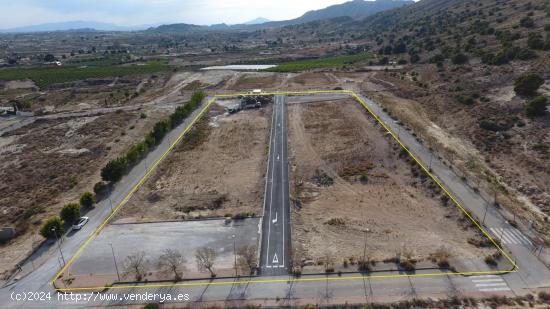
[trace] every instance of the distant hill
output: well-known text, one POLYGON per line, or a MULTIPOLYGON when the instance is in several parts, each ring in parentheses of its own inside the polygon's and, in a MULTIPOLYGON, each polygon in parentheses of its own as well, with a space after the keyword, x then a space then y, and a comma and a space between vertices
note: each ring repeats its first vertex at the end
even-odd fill
POLYGON ((330 6, 326 8, 318 10, 309 11, 300 17, 291 20, 268 22, 257 26, 270 27, 282 27, 290 25, 295 25, 320 20, 331 19, 341 17, 350 17, 354 19, 361 19, 374 14, 387 10, 401 7, 416 3, 411 0, 378 0, 374 1, 356 0, 345 2, 345 3, 330 6))
POLYGON ((90 21, 71 21, 67 22, 50 23, 5 29, 0 29, 0 32, 7 33, 15 33, 38 32, 67 31, 137 31, 146 29, 153 25, 133 26, 119 26, 114 24, 90 21))
POLYGON ((242 24, 234 25, 230 26, 223 24, 208 26, 202 26, 186 24, 173 24, 160 26, 156 28, 150 28, 149 31, 164 32, 180 32, 195 31, 218 30, 238 30, 270 28, 278 28, 293 25, 297 25, 321 20, 336 19, 345 17, 355 19, 361 19, 374 14, 387 10, 401 7, 416 3, 411 0, 378 0, 374 1, 354 0, 342 4, 330 6, 326 8, 308 12, 296 19, 281 21, 270 21, 264 18, 258 18, 242 24))
POLYGON ((251 20, 242 24, 247 25, 253 25, 266 23, 271 21, 270 20, 262 17, 258 17, 258 18, 251 20))
MULTIPOLYGON (((204 30, 207 30, 211 27, 207 26, 203 26, 190 24, 180 23, 176 23, 178 24, 173 24, 163 25, 156 27, 152 27, 148 29, 147 30, 147 31, 152 32, 167 33, 184 32, 188 32, 204 30)), ((212 28, 215 29, 220 27, 220 25, 213 25, 212 28)))

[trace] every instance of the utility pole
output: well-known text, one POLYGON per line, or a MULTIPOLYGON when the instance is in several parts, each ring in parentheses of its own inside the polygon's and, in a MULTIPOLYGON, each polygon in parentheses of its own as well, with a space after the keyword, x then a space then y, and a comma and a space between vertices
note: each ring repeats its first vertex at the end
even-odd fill
POLYGON ((112 191, 112 185, 108 186, 110 187, 109 190, 109 197, 108 195, 110 206, 111 212, 113 212, 113 206, 111 197, 113 189, 112 191))
POLYGON ((57 241, 59 251, 63 261, 64 267, 66 264, 66 263, 61 249, 59 239, 57 235, 56 228, 54 227, 52 227, 52 230, 56 238, 56 243, 57 241))
POLYGON ((484 223, 488 209, 489 204, 487 201, 484 214, 482 222, 482 225, 485 225, 485 223, 484 223))
POLYGON ((232 235, 233 243, 234 259, 235 276, 236 278, 237 276, 237 265, 236 248, 236 235, 234 234, 232 235))
POLYGON ((117 273, 118 281, 121 281, 119 272, 115 256, 114 249, 112 243, 110 243, 110 244, 112 251, 113 258, 115 267, 117 273))

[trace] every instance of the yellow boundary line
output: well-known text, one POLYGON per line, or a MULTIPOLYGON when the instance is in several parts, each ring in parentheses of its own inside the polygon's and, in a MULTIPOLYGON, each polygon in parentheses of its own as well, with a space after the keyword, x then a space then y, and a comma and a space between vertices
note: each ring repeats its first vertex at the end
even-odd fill
MULTIPOLYGON (((349 94, 362 105, 410 156, 436 183, 459 208, 490 241, 499 251, 513 266, 511 270, 503 270, 472 272, 458 272, 415 274, 370 275, 363 276, 308 278, 275 279, 235 281, 205 282, 194 282, 184 283, 162 284, 122 285, 94 287, 66 288, 56 288, 57 291, 76 291, 110 289, 159 287, 195 286, 216 285, 247 284, 252 283, 276 283, 299 282, 329 280, 334 281, 362 279, 371 278, 369 279, 416 277, 430 277, 454 275, 479 275, 504 274, 513 272, 517 272, 519 268, 515 262, 495 241, 457 200, 443 185, 412 153, 398 138, 394 133, 367 105, 353 90, 311 90, 309 91, 297 91, 265 92, 261 95, 303 95, 337 93, 349 94)), ((86 247, 93 241, 121 207, 126 204, 135 191, 139 188, 151 173, 173 148, 176 144, 182 140, 184 136, 218 98, 223 98, 243 96, 252 96, 258 94, 243 93, 239 94, 217 94, 211 99, 207 103, 178 137, 152 166, 148 168, 146 172, 134 186, 120 203, 116 206, 108 217, 104 221, 90 236, 66 264, 55 276, 49 284, 53 284, 61 275, 81 254, 86 247)))

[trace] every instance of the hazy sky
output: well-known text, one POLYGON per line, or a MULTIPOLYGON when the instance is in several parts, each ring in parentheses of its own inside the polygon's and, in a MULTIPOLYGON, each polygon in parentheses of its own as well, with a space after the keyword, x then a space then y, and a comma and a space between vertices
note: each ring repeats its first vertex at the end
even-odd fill
POLYGON ((244 22, 259 17, 263 17, 273 20, 283 20, 297 17, 309 10, 323 8, 330 5, 346 2, 343 0, 0 0, 0 28, 7 28, 46 23, 80 20, 104 22, 130 26, 148 24, 181 22, 197 24, 203 24, 226 23, 231 24, 244 22))

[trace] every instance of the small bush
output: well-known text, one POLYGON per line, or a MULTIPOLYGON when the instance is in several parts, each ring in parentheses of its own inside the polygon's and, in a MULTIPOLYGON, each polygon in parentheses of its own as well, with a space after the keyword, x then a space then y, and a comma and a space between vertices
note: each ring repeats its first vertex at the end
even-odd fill
POLYGON ((64 220, 63 221, 69 224, 73 224, 80 216, 80 205, 75 203, 69 203, 71 204, 67 204, 61 209, 60 213, 60 217, 64 220))
POLYGON ((403 260, 399 262, 399 267, 402 269, 406 271, 414 271, 415 269, 415 261, 411 260, 403 260))
POLYGON ((90 192, 85 192, 81 195, 80 200, 80 206, 84 208, 92 208, 95 202, 95 196, 90 192))
POLYGON ((323 171, 317 169, 314 174, 313 179, 319 186, 322 186, 327 187, 333 185, 334 181, 332 177, 331 177, 323 171))
POLYGON ((468 61, 468 57, 464 54, 460 53, 456 54, 451 58, 452 63, 458 65, 466 63, 468 61))
POLYGON ((93 190, 97 197, 98 196, 103 196, 106 192, 107 194, 107 189, 108 187, 106 183, 101 181, 95 184, 93 190))
POLYGON ((536 74, 528 74, 520 76, 515 82, 514 87, 516 94, 520 95, 529 96, 534 95, 540 86, 544 83, 544 79, 540 76, 536 74))
POLYGON ((492 131, 496 132, 501 130, 501 128, 497 122, 490 120, 484 119, 482 120, 481 120, 479 124, 480 128, 484 129, 485 130, 492 131))
POLYGON ((368 260, 359 260, 357 266, 358 264, 358 270, 361 272, 367 272, 371 271, 371 262, 370 264, 368 260))
POLYGON ((532 117, 542 116, 546 114, 547 113, 546 108, 547 102, 547 98, 543 96, 539 96, 526 103, 525 107, 525 111, 527 115, 527 116, 532 117))
POLYGON ((141 113, 140 116, 141 119, 143 119, 147 118, 147 115, 145 113, 141 113))
POLYGON ((450 268, 450 264, 448 260, 446 259, 443 259, 439 260, 437 264, 439 266, 437 267, 444 268, 450 268))
POLYGON ((550 302, 550 293, 542 291, 538 293, 538 296, 539 300, 547 304, 549 304, 550 302))
POLYGON ((365 184, 368 183, 368 175, 366 174, 362 174, 359 179, 361 183, 365 184))
POLYGON ((330 218, 326 223, 326 224, 334 226, 344 226, 345 224, 345 220, 342 218, 330 218))
POLYGON ((491 266, 496 266, 497 264, 497 262, 494 256, 493 255, 489 255, 487 256, 486 256, 484 260, 486 264, 490 265, 491 266))
POLYGON ((527 28, 531 28, 534 27, 534 22, 532 18, 528 16, 526 16, 520 20, 520 26, 527 28))
POLYGON ((56 238, 56 233, 58 238, 59 237, 64 233, 64 229, 62 221, 59 217, 52 217, 47 220, 42 226, 40 230, 40 234, 44 237, 49 239, 53 239, 56 238), (54 232, 55 229, 55 234, 54 232))

